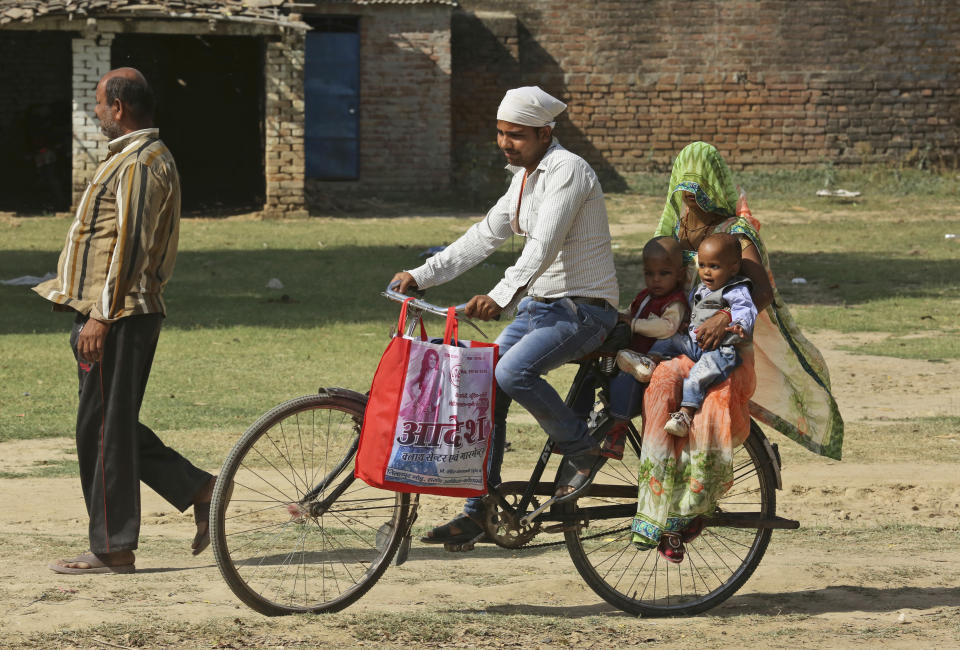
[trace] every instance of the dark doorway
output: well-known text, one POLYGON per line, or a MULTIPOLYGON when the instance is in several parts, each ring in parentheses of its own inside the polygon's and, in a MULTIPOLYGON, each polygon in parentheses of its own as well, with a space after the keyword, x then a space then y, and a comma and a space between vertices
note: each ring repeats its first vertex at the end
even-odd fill
POLYGON ((60 32, 0 31, 0 85, 4 90, 0 95, 0 210, 36 213, 68 210, 70 206, 72 145, 71 128, 71 49, 69 34, 60 32))
POLYGON ((360 43, 358 29, 358 18, 353 16, 307 17, 308 22, 314 29, 306 34, 304 78, 305 96, 305 172, 307 178, 326 180, 356 180, 359 172, 359 97, 360 43))
POLYGON ((157 99, 156 121, 161 137, 174 155, 181 177, 183 210, 188 211, 220 212, 262 208, 265 194, 264 161, 264 45, 262 39, 254 37, 122 34, 116 37, 112 45, 112 67, 131 66, 141 70, 153 86, 157 99))

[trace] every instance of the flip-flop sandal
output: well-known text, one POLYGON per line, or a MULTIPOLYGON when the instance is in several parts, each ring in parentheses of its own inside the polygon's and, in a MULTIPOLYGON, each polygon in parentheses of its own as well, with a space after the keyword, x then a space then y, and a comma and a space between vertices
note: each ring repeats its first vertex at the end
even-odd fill
POLYGON ((658 554, 667 561, 674 564, 680 564, 683 560, 685 556, 685 550, 681 536, 676 533, 662 533, 658 548, 658 554))
POLYGON ((420 538, 421 542, 429 544, 460 544, 474 540, 479 535, 483 533, 481 526, 467 515, 462 514, 443 525, 433 528, 427 535, 420 538), (453 527, 460 529, 460 533, 451 533, 453 527))
POLYGON ((135 572, 135 565, 132 563, 120 565, 107 565, 96 555, 90 551, 79 555, 71 559, 65 559, 49 563, 48 568, 57 573, 64 574, 105 574, 109 573, 126 574, 130 574, 135 572), (76 563, 84 563, 88 565, 88 568, 77 568, 65 566, 67 564, 74 564, 76 563))
MULTIPOLYGON (((209 521, 211 501, 192 505, 197 531, 191 545, 192 555, 197 556, 208 547, 210 543, 209 530, 209 521)), ((232 496, 234 485, 232 481, 227 489, 225 499, 228 503, 232 496)))
POLYGON ((599 446, 578 454, 564 456, 561 468, 558 473, 554 503, 560 504, 578 498, 587 490, 597 475, 600 468, 608 459, 600 454, 599 446), (560 489, 565 487, 573 488, 572 492, 562 495, 556 494, 560 489), (589 474, 582 474, 580 470, 589 470, 589 474))

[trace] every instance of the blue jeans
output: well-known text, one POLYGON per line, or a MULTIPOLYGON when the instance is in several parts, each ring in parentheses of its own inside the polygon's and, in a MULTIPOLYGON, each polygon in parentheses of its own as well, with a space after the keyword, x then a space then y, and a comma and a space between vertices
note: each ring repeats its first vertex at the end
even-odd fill
POLYGON ((683 355, 695 362, 683 384, 681 406, 687 406, 698 410, 702 405, 708 389, 727 378, 730 374, 742 361, 734 346, 724 345, 709 351, 703 351, 692 339, 686 331, 676 333, 670 338, 656 341, 650 349, 650 354, 657 354, 664 357, 670 357, 683 355))
MULTIPOLYGON (((590 352, 600 345, 619 317, 613 306, 602 307, 576 303, 566 299, 547 304, 525 297, 519 303, 516 316, 498 338, 500 357, 496 370, 497 391, 495 399, 494 432, 488 467, 488 485, 497 486, 501 481, 500 472, 506 435, 506 417, 511 401, 515 400, 529 411, 563 454, 584 452, 595 444, 587 434, 587 423, 568 407, 542 375, 590 352)), ((482 497, 474 497, 467 500, 463 511, 478 519, 483 514, 482 497)))

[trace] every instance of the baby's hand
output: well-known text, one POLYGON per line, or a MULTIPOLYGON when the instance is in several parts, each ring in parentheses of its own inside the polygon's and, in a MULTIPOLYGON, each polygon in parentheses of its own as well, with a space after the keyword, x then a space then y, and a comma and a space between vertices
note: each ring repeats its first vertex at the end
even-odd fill
POLYGON ((744 339, 748 338, 748 337, 743 328, 739 323, 733 324, 725 328, 725 331, 735 333, 740 337, 744 339))

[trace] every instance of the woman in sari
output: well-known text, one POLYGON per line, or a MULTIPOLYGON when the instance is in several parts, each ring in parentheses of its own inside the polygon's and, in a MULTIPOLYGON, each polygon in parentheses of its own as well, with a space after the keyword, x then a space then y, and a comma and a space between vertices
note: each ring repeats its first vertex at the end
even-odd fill
MULTIPOLYGON (((696 536, 701 528, 699 516, 712 513, 718 500, 733 482, 733 450, 749 436, 751 415, 814 452, 838 460, 841 455, 843 423, 830 390, 829 375, 821 354, 803 337, 777 292, 758 226, 733 184, 729 168, 712 144, 693 142, 681 151, 673 166, 666 203, 655 236, 672 236, 680 241, 687 270, 687 290, 697 281, 696 249, 710 233, 725 232, 740 238, 743 260, 741 273, 752 280, 752 295, 759 312, 752 344, 741 350, 743 363, 725 380, 710 390, 686 438, 676 438, 663 431, 668 415, 679 407, 682 383, 694 363, 684 356, 659 364, 643 397, 644 428, 639 483, 638 511, 632 525, 634 542, 641 547, 658 547, 665 560, 682 562, 685 542, 696 536)), ((720 312, 697 329, 698 341, 703 349, 713 349, 724 335, 728 317, 720 312)))

